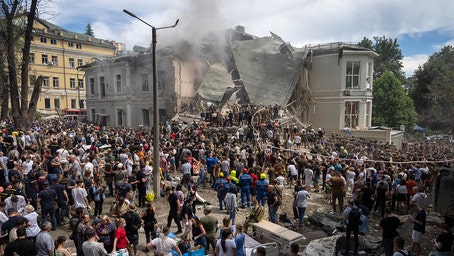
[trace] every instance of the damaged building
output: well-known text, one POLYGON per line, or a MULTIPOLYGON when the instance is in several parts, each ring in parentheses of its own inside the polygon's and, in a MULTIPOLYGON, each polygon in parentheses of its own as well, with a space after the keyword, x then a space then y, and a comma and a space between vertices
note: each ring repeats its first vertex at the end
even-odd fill
MULTIPOLYGON (((158 50, 158 80, 160 120, 166 120, 183 110, 191 102, 215 104, 220 110, 227 102, 242 105, 270 106, 278 105, 295 118, 299 124, 310 124, 314 127, 322 127, 329 131, 338 132, 346 129, 355 135, 390 142, 400 135, 387 130, 371 131, 372 96, 374 60, 377 54, 369 50, 355 45, 338 42, 321 45, 309 45, 302 48, 294 47, 274 33, 267 37, 257 37, 246 33, 244 27, 238 26, 234 29, 229 29, 221 36, 214 34, 209 34, 199 43, 180 42, 176 45, 158 50)), ((85 68, 87 83, 87 107, 90 120, 113 126, 151 126, 152 114, 152 62, 150 54, 136 54, 129 56, 95 62, 85 68)))
MULTIPOLYGON (((152 98, 153 88, 152 55, 144 53, 125 56, 97 61, 83 67, 86 73, 87 91, 87 115, 89 120, 103 125, 119 127, 136 127, 140 126, 151 127, 153 118, 152 98)), ((159 55, 158 76, 159 112, 161 120, 168 119, 195 98, 194 78, 196 65, 191 64, 162 51, 159 55)))

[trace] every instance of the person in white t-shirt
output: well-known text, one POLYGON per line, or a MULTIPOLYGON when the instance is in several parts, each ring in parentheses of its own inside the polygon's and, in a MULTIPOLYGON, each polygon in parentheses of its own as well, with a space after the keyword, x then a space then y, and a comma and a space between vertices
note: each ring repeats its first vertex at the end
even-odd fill
POLYGON ((23 174, 24 176, 29 175, 27 174, 31 171, 33 164, 33 160, 31 159, 31 155, 27 154, 26 159, 23 163, 22 161, 22 166, 23 174))
POLYGON ((312 185, 313 175, 314 174, 313 170, 308 167, 309 168, 305 168, 304 173, 304 182, 307 191, 310 191, 312 185))
POLYGON ((170 231, 169 227, 164 227, 160 237, 153 239, 151 242, 147 244, 147 247, 156 252, 161 252, 165 256, 172 256, 172 249, 173 249, 179 254, 177 255, 182 255, 181 251, 177 245, 175 240, 168 237, 170 231))
POLYGON ((77 183, 75 188, 73 188, 71 192, 75 203, 74 204, 74 209, 76 209, 80 207, 84 208, 84 212, 87 213, 88 213, 87 207, 88 209, 92 209, 91 208, 88 201, 87 196, 88 195, 86 191, 83 187, 83 180, 77 180, 77 183))
POLYGON ((354 167, 350 167, 350 169, 349 167, 346 174, 347 178, 347 183, 348 189, 349 187, 352 192, 353 192, 354 179, 356 175, 355 170, 354 172, 354 167))
POLYGON ((284 186, 285 178, 282 174, 283 173, 279 173, 279 174, 276 178, 277 183, 278 181, 279 186, 284 186))
POLYGON ((231 256, 236 255, 236 244, 234 240, 230 238, 232 233, 231 229, 229 228, 227 229, 223 229, 221 235, 221 239, 217 240, 215 251, 216 255, 221 256, 231 256))
POLYGON ((89 157, 88 159, 87 157, 87 162, 85 164, 84 168, 84 172, 89 171, 90 173, 90 177, 93 178, 94 174, 94 166, 91 160, 91 157, 89 157))

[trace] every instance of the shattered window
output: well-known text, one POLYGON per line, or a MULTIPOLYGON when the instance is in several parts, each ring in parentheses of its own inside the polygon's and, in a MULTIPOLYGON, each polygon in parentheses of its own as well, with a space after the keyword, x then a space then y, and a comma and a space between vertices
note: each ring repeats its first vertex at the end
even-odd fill
POLYGON ((345 102, 345 116, 344 123, 345 121, 344 127, 352 128, 356 128, 357 125, 358 127, 359 109, 359 101, 349 101, 345 102))
POLYGON ((95 82, 94 78, 90 78, 89 80, 90 88, 90 93, 91 95, 95 94, 95 82))
POLYGON ((142 91, 149 91, 148 75, 149 74, 143 74, 142 77, 142 91))
POLYGON ((349 89, 356 88, 360 88, 359 82, 360 70, 360 62, 358 61, 347 61, 346 70, 346 88, 349 89))
POLYGON ((122 75, 118 74, 116 76, 116 89, 117 93, 120 93, 121 91, 122 83, 121 85, 122 79, 121 81, 121 76, 122 75))
POLYGON ((105 80, 104 76, 101 76, 99 80, 100 82, 100 94, 101 98, 105 98, 106 96, 106 87, 105 80))
POLYGON ((166 87, 165 73, 161 71, 161 72, 158 73, 158 89, 161 90, 165 89, 166 87))
POLYGON ((150 111, 147 109, 142 109, 143 120, 143 124, 144 126, 148 126, 149 128, 150 124, 150 111))

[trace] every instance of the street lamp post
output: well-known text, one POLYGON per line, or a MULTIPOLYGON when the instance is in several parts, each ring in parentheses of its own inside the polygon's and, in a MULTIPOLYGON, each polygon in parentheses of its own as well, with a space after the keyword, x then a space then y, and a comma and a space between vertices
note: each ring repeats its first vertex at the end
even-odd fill
POLYGON ((125 9, 122 11, 124 12, 132 17, 137 19, 148 26, 152 28, 152 51, 153 85, 153 126, 154 124, 153 137, 153 191, 155 195, 155 198, 159 198, 160 190, 159 191, 160 186, 159 155, 160 152, 159 147, 159 120, 158 97, 158 84, 156 58, 156 44, 157 46, 156 31, 158 30, 176 27, 179 21, 179 19, 171 26, 157 27, 153 26, 140 18, 133 13, 125 9))

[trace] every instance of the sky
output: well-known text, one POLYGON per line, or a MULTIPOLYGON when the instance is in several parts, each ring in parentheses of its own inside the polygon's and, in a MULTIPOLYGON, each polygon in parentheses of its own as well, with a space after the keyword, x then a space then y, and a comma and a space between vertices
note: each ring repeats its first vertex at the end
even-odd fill
POLYGON ((190 40, 198 38, 209 31, 217 32, 240 25, 245 27, 246 32, 260 37, 269 36, 271 31, 296 47, 337 42, 356 43, 366 37, 372 40, 374 36, 384 36, 397 39, 404 57, 403 64, 406 75, 411 76, 417 67, 425 63, 428 57, 447 45, 454 45, 454 0, 279 0, 103 0, 43 0, 39 12, 41 17, 70 31, 84 33, 86 25, 90 24, 95 34, 95 37, 125 43, 127 49, 131 50, 134 45, 149 46, 151 41, 151 29, 141 22, 123 12, 124 8, 156 27, 173 25, 178 18, 180 22, 176 28, 159 30, 157 34, 158 45, 170 43, 178 38, 190 40))

